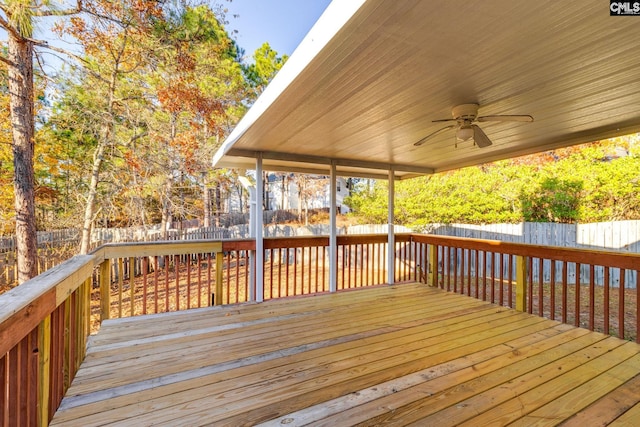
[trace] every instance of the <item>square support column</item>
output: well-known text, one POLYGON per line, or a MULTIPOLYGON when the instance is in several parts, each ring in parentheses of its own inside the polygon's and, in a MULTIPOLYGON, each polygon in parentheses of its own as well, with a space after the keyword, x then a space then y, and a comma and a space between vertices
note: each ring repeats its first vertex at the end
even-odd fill
POLYGON ((395 178, 394 169, 390 168, 389 172, 388 183, 388 238, 387 265, 387 281, 389 285, 394 284, 395 278, 395 251, 394 218, 395 187, 395 178))
POLYGON ((263 164, 262 153, 260 153, 256 159, 256 214, 254 219, 256 251, 255 256, 255 279, 254 286, 251 287, 250 292, 251 297, 250 300, 259 302, 263 302, 264 298, 264 259, 263 220, 263 164))
POLYGON ((330 282, 329 287, 330 292, 337 292, 337 279, 338 275, 337 262, 337 255, 338 251, 337 244, 337 187, 336 183, 337 177, 336 163, 332 160, 331 164, 330 177, 330 228, 329 251, 329 264, 330 268, 329 277, 330 282))

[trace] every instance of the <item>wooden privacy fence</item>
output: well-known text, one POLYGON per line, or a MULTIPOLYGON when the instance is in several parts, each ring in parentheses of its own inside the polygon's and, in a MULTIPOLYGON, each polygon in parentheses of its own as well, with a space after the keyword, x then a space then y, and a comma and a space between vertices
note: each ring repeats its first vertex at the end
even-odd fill
MULTIPOLYGON (((77 256, 0 296, 0 425, 47 425, 74 377, 85 355, 87 337, 98 328, 101 320, 182 310, 252 300, 256 294, 253 277, 256 268, 263 268, 263 294, 266 299, 286 297, 329 291, 329 237, 264 238, 264 264, 255 266, 255 240, 149 242, 104 245, 89 255, 77 256)), ((387 255, 393 256, 396 282, 417 281, 524 311, 626 338, 638 340, 640 306, 637 293, 625 285, 629 275, 636 279, 640 265, 640 255, 520 244, 485 240, 398 233, 390 253, 386 235, 350 235, 337 237, 336 280, 338 290, 380 285, 387 281, 387 255), (598 271, 604 279, 604 286, 595 284, 598 271), (539 271, 550 265, 549 279, 539 271), (572 264, 576 266, 574 277, 568 273, 572 264), (613 277, 619 277, 619 286, 613 287, 613 277)))

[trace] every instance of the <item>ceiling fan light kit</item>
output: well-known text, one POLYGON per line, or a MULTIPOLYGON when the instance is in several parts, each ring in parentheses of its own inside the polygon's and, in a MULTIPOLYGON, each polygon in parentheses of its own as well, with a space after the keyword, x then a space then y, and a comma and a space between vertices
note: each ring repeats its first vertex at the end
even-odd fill
POLYGON ((475 122, 486 122, 490 121, 501 122, 534 122, 532 115, 499 115, 477 116, 479 105, 474 103, 470 104, 462 104, 452 108, 452 119, 444 119, 434 120, 433 123, 446 122, 456 122, 456 125, 448 125, 426 136, 413 145, 418 146, 422 145, 429 139, 440 133, 450 129, 457 128, 456 133, 457 140, 466 141, 473 138, 474 142, 478 147, 482 148, 492 145, 491 141, 484 132, 475 122))
POLYGON ((456 132, 456 138, 462 141, 466 141, 474 137, 474 129, 470 126, 472 125, 462 125, 464 126, 460 126, 458 130, 456 132))

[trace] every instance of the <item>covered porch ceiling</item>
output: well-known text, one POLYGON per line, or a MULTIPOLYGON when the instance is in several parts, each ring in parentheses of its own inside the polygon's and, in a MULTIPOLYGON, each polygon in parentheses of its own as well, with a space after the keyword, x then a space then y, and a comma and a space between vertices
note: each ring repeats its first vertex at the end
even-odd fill
POLYGON ((598 0, 575 2, 512 0, 429 0, 334 0, 270 85, 244 117, 214 157, 214 166, 254 169, 256 157, 262 157, 264 170, 327 174, 333 162, 339 175, 387 178, 391 168, 398 179, 449 170, 640 131, 640 56, 637 42, 640 38, 640 16, 610 17, 608 3, 598 0), (478 123, 494 144, 481 149, 469 141, 456 144, 455 129, 442 132, 417 148, 414 143, 446 125, 431 121, 451 117, 451 107, 468 103, 479 104, 479 115, 532 115, 534 123, 494 122, 478 123))

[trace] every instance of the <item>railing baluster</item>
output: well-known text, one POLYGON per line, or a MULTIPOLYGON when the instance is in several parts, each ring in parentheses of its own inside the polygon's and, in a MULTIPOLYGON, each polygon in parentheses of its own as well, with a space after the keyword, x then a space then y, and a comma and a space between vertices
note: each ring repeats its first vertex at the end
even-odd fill
POLYGON ((308 261, 307 270, 308 271, 307 282, 308 293, 311 294, 313 293, 312 289, 313 269, 313 258, 312 247, 309 247, 305 248, 308 253, 308 258, 307 256, 308 261))
POLYGON ((129 288, 130 310, 130 315, 133 317, 135 314, 135 257, 130 257, 128 261, 129 273, 128 277, 129 279, 129 288))
POLYGON ((124 271, 123 262, 123 258, 118 258, 117 268, 118 280, 118 317, 121 318, 123 317, 123 281, 124 271))
POLYGON ((453 260, 452 264, 453 272, 453 292, 456 293, 458 292, 458 249, 454 247, 451 248, 451 249, 453 253, 453 260))
POLYGON ((538 315, 543 318, 544 312, 544 259, 539 257, 539 269, 538 273, 539 277, 538 284, 538 315))
POLYGON ((159 294, 159 256, 153 256, 154 280, 154 312, 157 313, 160 311, 158 305, 160 297, 159 294))
MULTIPOLYGON (((603 304, 604 310, 603 316, 604 320, 603 331, 605 334, 609 334, 610 328, 610 270, 608 266, 604 266, 604 299, 603 304)), ((636 293, 640 296, 640 291, 636 293)), ((640 332, 640 330, 636 332, 640 332)), ((638 284, 635 285, 638 286, 638 284)), ((640 305, 637 306, 640 307, 640 305)))
POLYGON ((508 285, 508 296, 509 302, 508 306, 512 308, 514 307, 513 296, 513 262, 514 262, 512 254, 508 254, 507 260, 508 262, 508 278, 509 276, 508 285))
MULTIPOLYGON (((231 251, 226 251, 226 253, 221 254, 223 259, 227 266, 225 267, 227 278, 227 303, 231 305, 231 251)), ((236 297, 236 301, 237 303, 238 287, 239 283, 236 283, 235 293, 236 297)), ((222 295, 220 295, 220 304, 224 304, 224 301, 222 299, 222 295)), ((218 305, 218 303, 215 304, 218 305)))
POLYGON ((482 253, 483 262, 482 263, 482 299, 483 301, 487 301, 487 271, 488 267, 487 254, 488 253, 485 249, 482 253))
POLYGON ((305 294, 304 286, 305 282, 305 248, 303 245, 300 249, 301 253, 301 263, 300 261, 301 269, 301 295, 305 294))
POLYGON ((272 248, 269 252, 269 265, 270 269, 269 278, 270 285, 269 288, 270 294, 270 298, 275 298, 274 293, 274 251, 272 248))
POLYGON ((169 272, 169 265, 170 259, 168 255, 165 255, 164 258, 165 284, 165 311, 168 312, 170 311, 170 307, 169 303, 170 299, 170 295, 169 272))
POLYGON ((322 249, 322 267, 321 271, 322 277, 321 281, 322 285, 322 290, 323 292, 327 291, 326 279, 325 274, 326 276, 326 265, 327 251, 325 246, 323 246, 322 249))
POLYGON ((516 256, 516 298, 515 307, 517 311, 525 312, 527 305, 527 291, 528 287, 526 282, 528 276, 527 271, 527 267, 528 259, 523 256, 516 256))
POLYGON ((575 305, 574 310, 575 314, 574 325, 576 326, 580 326, 580 317, 581 301, 580 297, 581 291, 581 263, 575 263, 576 272, 575 275, 575 299, 574 303, 575 305))
POLYGON ((479 294, 479 290, 480 264, 479 265, 480 255, 478 249, 474 250, 475 268, 474 281, 475 289, 475 293, 474 297, 478 299, 480 298, 479 294))
POLYGON ((298 278, 297 271, 298 271, 297 267, 298 251, 298 247, 294 247, 293 250, 293 295, 297 297, 297 290, 298 278))
POLYGON ((619 324, 619 338, 625 339, 625 293, 626 269, 620 269, 619 294, 618 322, 619 324))
POLYGON ((179 275, 180 269, 180 256, 174 254, 173 257, 174 268, 175 282, 175 303, 176 311, 180 311, 180 273, 179 275))
POLYGON ((527 290, 527 312, 533 315, 533 298, 534 294, 533 289, 533 272, 534 268, 533 264, 535 259, 534 257, 528 257, 527 260, 528 269, 527 290))
POLYGON ((290 259, 289 250, 288 246, 285 250, 286 263, 285 266, 285 282, 286 280, 285 288, 285 292, 284 296, 290 296, 289 286, 290 288, 289 282, 290 278, 289 271, 290 259))
POLYGON ((562 320, 564 323, 568 323, 568 313, 567 315, 568 307, 568 264, 565 260, 562 263, 562 320))
POLYGON ((203 306, 202 303, 202 254, 198 252, 197 257, 197 282, 198 304, 198 308, 201 308, 203 306))
POLYGON ((143 290, 142 305, 142 314, 147 315, 147 310, 148 288, 147 290, 148 282, 148 257, 142 257, 142 271, 143 285, 142 292, 143 290))
POLYGON ((592 263, 589 266, 590 275, 589 286, 589 329, 593 331, 595 328, 595 267, 592 263))
POLYGON ((505 286, 504 279, 504 254, 500 253, 499 254, 499 267, 500 271, 499 278, 499 305, 504 306, 504 284, 505 286))
POLYGON ((496 259, 497 259, 497 253, 495 252, 491 252, 492 267, 491 288, 491 302, 495 304, 496 302, 496 282, 498 278, 496 272, 496 268, 498 268, 499 264, 496 259))
POLYGON ((187 309, 191 309, 191 256, 187 254, 186 259, 186 273, 187 277, 186 278, 187 282, 186 286, 187 286, 186 292, 187 296, 187 304, 186 302, 187 309))
POLYGON ((282 249, 278 247, 278 297, 282 297, 282 249))
POLYGON ((556 271, 556 260, 552 259, 550 261, 550 319, 555 321, 556 299, 556 279, 555 275, 556 271))
MULTIPOLYGON (((466 265, 465 260, 465 250, 463 247, 460 251, 460 294, 464 296, 465 290, 465 269, 466 265)), ((456 253, 458 252, 457 250, 456 253)))
POLYGON ((316 245, 315 250, 315 283, 314 288, 316 293, 319 292, 319 286, 318 288, 319 282, 319 268, 320 262, 319 253, 320 247, 316 245))

